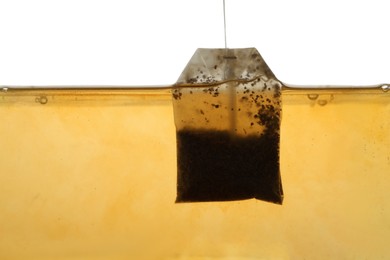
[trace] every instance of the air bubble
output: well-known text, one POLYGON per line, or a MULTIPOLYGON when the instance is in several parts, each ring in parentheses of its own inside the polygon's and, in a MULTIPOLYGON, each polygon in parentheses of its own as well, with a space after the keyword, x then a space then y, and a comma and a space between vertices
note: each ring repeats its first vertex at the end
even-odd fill
POLYGON ((317 99, 319 95, 317 94, 309 94, 307 95, 308 99, 312 100, 316 100, 317 99))
POLYGON ((318 100, 317 102, 320 106, 324 106, 329 102, 326 100, 318 100))
POLYGON ((47 103, 48 101, 47 97, 45 96, 40 96, 42 97, 38 97, 34 100, 37 102, 43 105, 47 103))
POLYGON ((386 92, 390 90, 390 85, 386 84, 385 84, 381 86, 382 90, 382 91, 386 92))

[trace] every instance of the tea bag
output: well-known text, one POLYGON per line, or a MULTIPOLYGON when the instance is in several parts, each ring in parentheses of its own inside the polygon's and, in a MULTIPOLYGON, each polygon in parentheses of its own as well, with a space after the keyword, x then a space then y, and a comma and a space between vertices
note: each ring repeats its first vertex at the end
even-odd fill
POLYGON ((177 195, 176 202, 198 202, 239 200, 254 198, 282 205, 283 195, 279 167, 279 152, 281 101, 281 84, 275 77, 255 48, 245 49, 198 49, 182 73, 173 90, 173 101, 175 122, 177 133, 177 195))

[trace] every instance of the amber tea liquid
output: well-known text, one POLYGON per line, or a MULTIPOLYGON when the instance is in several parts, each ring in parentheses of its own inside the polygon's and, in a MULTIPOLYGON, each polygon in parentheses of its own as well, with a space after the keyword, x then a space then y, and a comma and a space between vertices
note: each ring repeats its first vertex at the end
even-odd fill
POLYGON ((282 115, 280 153, 280 164, 285 198, 282 206, 255 200, 223 202, 175 204, 176 190, 176 138, 170 90, 89 89, 63 90, 7 90, 0 93, 0 184, 0 259, 27 259, 91 259, 114 258, 162 259, 241 258, 290 259, 385 258, 389 256, 390 192, 390 94, 379 89, 297 90, 285 89, 282 94, 282 115))

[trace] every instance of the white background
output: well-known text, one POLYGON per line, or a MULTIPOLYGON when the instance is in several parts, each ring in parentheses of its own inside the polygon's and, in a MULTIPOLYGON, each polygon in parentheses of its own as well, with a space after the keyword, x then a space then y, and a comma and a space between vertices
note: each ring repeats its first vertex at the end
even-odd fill
MULTIPOLYGON (((8 0, 0 0, 0 85, 73 85, 77 84, 94 85, 161 85, 174 83, 197 48, 224 48, 222 0, 8 0)), ((364 1, 330 0, 226 0, 228 48, 256 47, 278 78, 286 83, 310 85, 328 84, 361 85, 390 82, 390 14, 387 1, 371 0, 364 1)))

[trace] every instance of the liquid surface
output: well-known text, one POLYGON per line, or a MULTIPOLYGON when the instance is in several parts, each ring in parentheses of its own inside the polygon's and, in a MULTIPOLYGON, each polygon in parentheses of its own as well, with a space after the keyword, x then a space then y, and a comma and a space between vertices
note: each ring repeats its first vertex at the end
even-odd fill
POLYGON ((78 91, 61 93, 41 91, 16 95, 4 93, 0 94, 0 137, 0 259, 135 259, 339 259, 377 259, 390 257, 390 223, 390 116, 389 94, 344 92, 308 93, 303 95, 283 94, 280 158, 281 172, 285 197, 282 206, 255 200, 223 202, 175 204, 176 192, 176 140, 172 106, 169 94, 151 95, 144 93, 121 92, 113 95, 100 92, 78 91))

